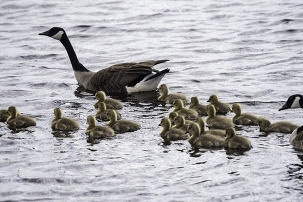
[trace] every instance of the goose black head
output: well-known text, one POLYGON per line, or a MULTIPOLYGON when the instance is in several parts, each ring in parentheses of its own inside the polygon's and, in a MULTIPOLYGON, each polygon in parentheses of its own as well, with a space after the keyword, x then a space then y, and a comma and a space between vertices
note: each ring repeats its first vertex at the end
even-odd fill
POLYGON ((62 37, 65 33, 64 29, 59 27, 54 27, 49 30, 41 33, 39 33, 39 35, 43 35, 48 36, 55 39, 60 40, 61 40, 62 37))
POLYGON ((292 108, 303 108, 302 100, 303 96, 299 94, 295 94, 295 95, 290 96, 286 102, 282 107, 282 108, 279 109, 279 111, 292 108))

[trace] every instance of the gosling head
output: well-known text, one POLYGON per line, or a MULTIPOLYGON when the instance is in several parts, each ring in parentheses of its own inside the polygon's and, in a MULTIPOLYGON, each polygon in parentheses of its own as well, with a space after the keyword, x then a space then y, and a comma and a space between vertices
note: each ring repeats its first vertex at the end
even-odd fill
POLYGON ((237 103, 235 104, 233 104, 232 107, 232 113, 233 111, 236 115, 240 115, 242 112, 241 105, 237 103))
POLYGON ((96 126, 96 118, 93 116, 91 115, 87 117, 87 124, 90 126, 96 126))
POLYGON ((96 93, 95 96, 96 99, 102 102, 106 99, 106 95, 105 92, 101 91, 100 91, 96 93))
POLYGON ((168 95, 169 91, 169 89, 167 85, 165 84, 163 84, 159 86, 159 91, 161 95, 168 95))
POLYGON ((173 103, 174 108, 176 109, 180 109, 184 108, 184 105, 182 100, 178 99, 179 100, 175 100, 173 103))
POLYGON ((164 128, 170 128, 171 127, 171 123, 169 119, 167 118, 162 118, 160 124, 158 124, 164 128))
POLYGON ((55 108, 54 111, 54 115, 56 119, 61 119, 62 117, 62 110, 59 108, 55 108))
POLYGON ((268 121, 268 119, 264 117, 260 117, 258 120, 258 123, 261 131, 263 131, 266 127, 270 126, 271 123, 269 119, 268 121))
POLYGON ((226 131, 225 136, 226 138, 230 138, 236 135, 235 129, 233 128, 228 128, 226 131))
POLYGON ((106 113, 107 118, 110 120, 115 120, 116 122, 117 118, 117 112, 116 114, 115 110, 111 109, 109 109, 106 113))
POLYGON ((196 105, 200 103, 198 97, 192 97, 191 100, 191 105, 196 105))
POLYGON ((58 27, 54 27, 49 30, 41 33, 39 33, 39 35, 43 35, 48 36, 55 39, 60 41, 63 35, 66 35, 65 30, 62 28, 58 27))
POLYGON ((216 95, 212 95, 208 98, 210 99, 206 102, 211 102, 209 103, 214 104, 218 102, 219 100, 218 96, 216 95))
POLYGON ((178 115, 178 113, 176 112, 171 112, 169 115, 170 122, 171 121, 173 121, 178 115))
POLYGON ((14 106, 10 106, 8 109, 8 114, 9 112, 10 116, 17 116, 18 111, 16 107, 14 106))
POLYGON ((181 126, 185 124, 185 118, 183 116, 179 115, 176 117, 175 116, 174 122, 176 126, 181 126))
POLYGON ((198 136, 201 132, 199 125, 197 123, 193 123, 189 125, 186 131, 186 134, 188 134, 188 133, 192 135, 193 136, 198 136))

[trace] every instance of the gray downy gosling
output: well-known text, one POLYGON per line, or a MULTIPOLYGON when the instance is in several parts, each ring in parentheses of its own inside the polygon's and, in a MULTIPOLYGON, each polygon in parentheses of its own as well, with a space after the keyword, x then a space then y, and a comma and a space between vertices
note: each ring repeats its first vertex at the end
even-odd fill
POLYGON ((105 126, 96 125, 96 120, 94 116, 91 115, 87 117, 87 122, 88 126, 86 130, 86 134, 88 135, 90 139, 96 139, 111 138, 115 136, 114 130, 112 128, 105 126))
POLYGON ((160 134, 160 135, 164 140, 165 142, 181 140, 185 140, 189 138, 189 135, 187 134, 185 134, 185 132, 179 129, 173 128, 171 127, 171 123, 169 119, 167 118, 162 118, 160 124, 163 128, 160 134))
POLYGON ((55 118, 52 120, 51 125, 52 130, 65 131, 74 131, 79 129, 79 126, 76 120, 68 118, 62 117, 62 110, 59 108, 55 108, 54 110, 54 114, 55 118))
MULTIPOLYGON (((106 115, 106 113, 107 113, 109 109, 107 109, 106 104, 103 102, 99 102, 98 105, 98 110, 96 114, 97 115, 95 115, 98 120, 107 121, 109 120, 106 115)), ((117 115, 117 120, 120 120, 121 118, 121 113, 117 110, 115 110, 115 111, 117 115)))
POLYGON ((212 129, 225 129, 233 127, 234 125, 232 121, 226 117, 221 115, 216 115, 216 111, 214 105, 213 106, 212 104, 207 107, 208 112, 208 116, 206 120, 206 124, 207 123, 209 128, 212 129))
POLYGON ((186 124, 185 118, 183 116, 179 115, 174 119, 173 123, 174 123, 173 129, 174 128, 179 129, 183 131, 184 132, 186 131, 189 125, 190 124, 186 124))
POLYGON ((294 148, 298 149, 303 150, 303 126, 302 126, 298 128, 293 131, 291 135, 289 140, 291 144, 294 148))
POLYGON ((270 120, 264 117, 261 117, 257 120, 259 120, 259 124, 260 130, 261 132, 265 132, 269 133, 272 132, 287 133, 285 134, 292 133, 296 128, 300 127, 298 125, 288 122, 284 121, 274 122, 276 123, 271 123, 270 120))
POLYGON ((106 124, 110 127, 117 133, 121 133, 132 132, 140 129, 141 127, 142 126, 138 123, 134 121, 128 120, 117 120, 117 113, 112 109, 111 109, 109 110, 108 111, 106 115, 109 120, 110 121, 106 124))
POLYGON ((238 125, 253 125, 258 126, 258 117, 252 114, 246 113, 242 113, 242 109, 240 104, 237 103, 232 105, 232 110, 235 114, 235 115, 232 120, 233 122, 234 123, 238 125))
POLYGON ((9 117, 6 122, 10 127, 17 128, 25 128, 31 126, 36 126, 36 122, 34 118, 28 116, 22 115, 19 114, 17 108, 14 106, 10 106, 8 109, 9 117))
POLYGON ((100 102, 104 102, 106 106, 107 109, 114 109, 118 110, 123 108, 123 103, 118 100, 110 98, 106 98, 106 95, 104 91, 99 91, 95 94, 95 98, 99 101, 96 102, 94 106, 96 107, 94 108, 98 108, 100 102))
POLYGON ((252 146, 251 142, 247 137, 236 135, 235 129, 234 128, 230 128, 226 130, 226 137, 224 141, 224 146, 225 148, 236 149, 241 149, 248 150, 252 148, 252 146))
POLYGON ((179 94, 169 94, 169 89, 167 85, 165 84, 163 84, 159 86, 159 93, 162 95, 158 97, 158 100, 166 103, 167 104, 173 104, 174 101, 179 99, 183 101, 185 104, 189 104, 189 100, 185 95, 179 94))
POLYGON ((90 91, 96 92, 101 90, 107 93, 130 93, 137 92, 152 91, 156 90, 158 85, 165 74, 169 72, 169 69, 165 69, 160 71, 153 68, 155 65, 164 63, 169 60, 152 60, 136 63, 132 62, 116 64, 111 66, 107 68, 103 68, 97 72, 93 72, 89 70, 83 65, 79 61, 74 49, 64 29, 59 27, 54 27, 49 30, 38 34, 40 35, 44 35, 60 41, 65 48, 69 57, 78 84, 82 86, 86 89, 90 91))
POLYGON ((212 95, 208 98, 210 99, 206 102, 208 102, 213 105, 214 105, 215 109, 216 109, 216 113, 219 115, 225 115, 230 112, 231 112, 231 110, 229 106, 229 104, 225 103, 219 101, 219 99, 217 95, 212 95))
POLYGON ((288 109, 299 108, 303 108, 303 95, 297 94, 290 96, 286 102, 282 107, 282 108, 279 109, 279 111, 288 109))
POLYGON ((199 116, 207 116, 207 109, 206 105, 200 104, 200 102, 198 98, 199 97, 192 97, 191 100, 191 106, 190 104, 189 109, 193 109, 197 111, 199 116))
POLYGON ((1 109, 0 112, 0 122, 6 122, 9 116, 10 116, 7 109, 1 109))
POLYGON ((174 108, 173 112, 177 112, 179 114, 177 115, 182 115, 187 120, 196 120, 198 116, 198 112, 192 109, 190 109, 184 108, 184 106, 183 101, 178 99, 179 100, 175 100, 173 103, 174 108))
POLYGON ((188 140, 192 147, 199 148, 204 148, 219 147, 223 147, 224 143, 224 139, 210 134, 206 132, 201 132, 199 125, 196 123, 192 123, 188 128, 186 132, 191 134, 191 136, 188 140))
POLYGON ((203 118, 202 117, 198 117, 196 121, 199 126, 201 130, 201 134, 204 133, 208 133, 212 135, 217 136, 217 137, 225 139, 226 130, 220 129, 212 129, 206 130, 205 127, 206 129, 206 124, 203 118))

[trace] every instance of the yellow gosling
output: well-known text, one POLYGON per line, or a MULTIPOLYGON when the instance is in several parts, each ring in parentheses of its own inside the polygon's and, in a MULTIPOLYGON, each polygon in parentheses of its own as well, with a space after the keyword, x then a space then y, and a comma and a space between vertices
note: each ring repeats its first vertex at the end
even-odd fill
POLYGON ((232 120, 231 120, 224 116, 220 115, 216 115, 216 111, 214 106, 213 105, 209 105, 207 108, 208 112, 208 116, 206 120, 206 124, 207 123, 209 128, 214 129, 225 129, 233 127, 234 124, 233 124, 232 120))
POLYGON ((229 104, 220 102, 218 96, 216 95, 212 95, 208 98, 210 99, 206 102, 210 102, 210 104, 214 105, 215 108, 218 115, 224 115, 230 112, 231 112, 231 110, 229 106, 229 104))
MULTIPOLYGON (((103 102, 99 102, 98 105, 98 110, 96 114, 97 115, 95 115, 98 120, 107 121, 109 120, 106 115, 106 113, 107 113, 109 109, 107 109, 106 104, 103 102)), ((121 113, 117 110, 115 110, 115 111, 117 115, 117 120, 120 120, 121 118, 121 113)))
POLYGON ((134 121, 128 120, 117 120, 117 113, 112 109, 111 109, 106 113, 108 120, 110 121, 106 124, 110 127, 117 133, 121 133, 132 132, 140 129, 141 127, 142 126, 138 123, 134 121))
POLYGON ((178 99, 173 102, 174 110, 173 112, 177 112, 178 114, 179 115, 184 116, 185 119, 190 120, 196 120, 198 116, 198 112, 192 109, 190 109, 184 108, 184 106, 183 101, 178 99))
POLYGON ((204 105, 200 104, 200 102, 198 98, 199 97, 192 97, 191 100, 191 106, 190 104, 189 109, 193 109, 198 112, 198 115, 201 116, 207 116, 207 110, 206 105, 204 105))
POLYGON ((104 102, 106 105, 107 109, 122 109, 123 107, 123 106, 122 102, 119 101, 115 99, 110 98, 106 98, 106 95, 104 91, 99 91, 95 94, 95 98, 99 101, 96 102, 94 106, 96 107, 94 108, 98 108, 99 105, 97 105, 101 102, 104 102))
POLYGON ((159 86, 159 93, 162 95, 158 97, 158 100, 164 102, 168 104, 173 104, 174 101, 178 99, 182 100, 185 104, 187 104, 189 103, 189 99, 184 95, 180 94, 169 94, 169 89, 167 85, 165 84, 163 84, 159 86))
POLYGON ((283 121, 281 121, 273 123, 270 122, 269 119, 268 119, 264 117, 261 117, 257 120, 259 120, 259 124, 260 130, 261 132, 265 132, 269 133, 271 132, 288 133, 292 133, 295 129, 299 127, 298 125, 289 122, 283 121))
POLYGON ((13 128, 25 128, 31 126, 36 126, 36 122, 34 118, 28 116, 22 115, 19 114, 17 108, 14 106, 10 106, 8 109, 9 117, 6 122, 7 122, 8 125, 13 128))
POLYGON ((240 104, 237 103, 232 105, 232 110, 235 114, 235 115, 232 120, 234 121, 232 122, 238 125, 254 125, 258 126, 258 117, 252 114, 246 113, 242 114, 242 109, 240 104))
POLYGON ((79 126, 76 120, 68 118, 62 117, 62 110, 59 108, 55 108, 54 110, 54 114, 55 118, 52 120, 51 125, 52 130, 65 131, 74 131, 79 129, 79 126))
POLYGON ((236 135, 235 129, 234 128, 230 128, 226 130, 226 137, 224 141, 224 147, 232 149, 243 149, 248 150, 252 148, 252 147, 251 143, 249 139, 243 136, 236 135))
POLYGON ((90 139, 96 139, 111 138, 115 136, 114 130, 112 128, 104 126, 100 126, 96 125, 96 120, 94 116, 88 116, 87 118, 87 122, 88 126, 86 130, 86 134, 88 135, 90 139))
POLYGON ((163 128, 160 134, 160 135, 164 140, 165 142, 181 140, 185 140, 189 138, 189 135, 187 134, 185 134, 185 132, 179 129, 173 128, 171 127, 171 123, 169 119, 167 118, 163 118, 161 121, 160 126, 164 127, 163 128))

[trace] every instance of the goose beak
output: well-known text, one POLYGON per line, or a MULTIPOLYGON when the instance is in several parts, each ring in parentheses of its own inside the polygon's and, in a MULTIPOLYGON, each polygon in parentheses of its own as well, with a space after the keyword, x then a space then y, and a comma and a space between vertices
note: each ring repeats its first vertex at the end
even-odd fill
POLYGON ((279 109, 279 111, 284 110, 289 108, 286 104, 282 106, 283 107, 279 109))
POLYGON ((41 35, 49 36, 49 31, 46 31, 44 32, 38 34, 41 35))

